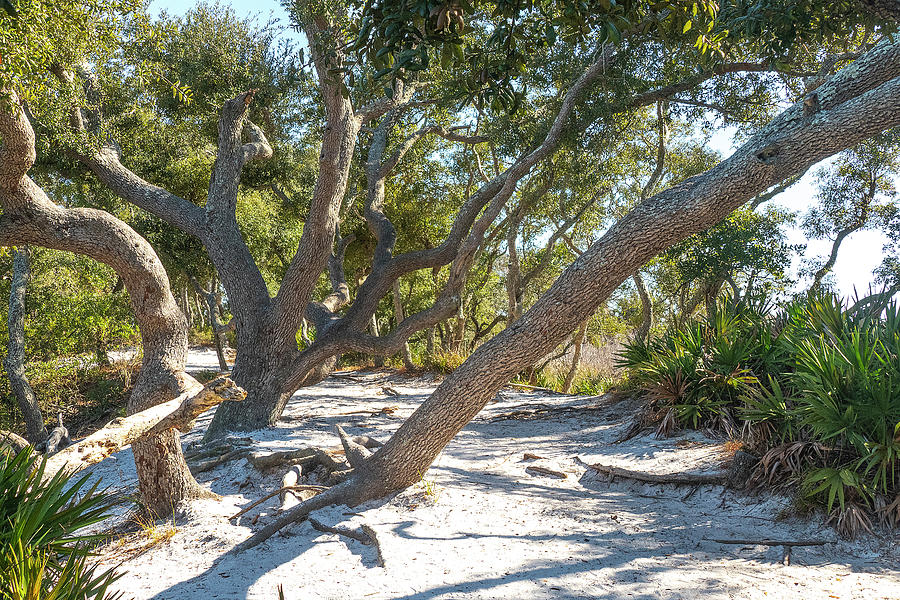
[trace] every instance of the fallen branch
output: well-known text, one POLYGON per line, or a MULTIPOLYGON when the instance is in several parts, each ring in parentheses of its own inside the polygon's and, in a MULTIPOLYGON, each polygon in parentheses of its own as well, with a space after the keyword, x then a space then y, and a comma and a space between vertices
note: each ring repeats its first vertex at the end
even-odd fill
POLYGON ((530 385, 512 382, 509 382, 507 385, 511 387, 516 387, 530 390, 541 391, 558 395, 566 395, 559 392, 559 391, 544 387, 530 385))
POLYGON ((544 415, 553 415, 565 413, 594 413, 604 408, 604 405, 598 404, 594 404, 582 406, 557 406, 542 404, 532 404, 528 405, 520 405, 523 407, 535 407, 529 409, 523 408, 509 412, 497 414, 487 419, 492 422, 497 421, 519 419, 525 420, 538 418, 544 415))
POLYGON ((703 538, 703 540, 722 544, 739 545, 751 545, 774 546, 794 547, 801 546, 821 546, 832 542, 825 540, 807 540, 801 541, 779 540, 764 539, 758 540, 719 539, 703 538))
POLYGON ((366 414, 374 416, 385 415, 392 415, 400 408, 397 406, 386 406, 376 410, 365 409, 341 412, 339 413, 333 413, 328 416, 347 416, 359 414, 366 414))
POLYGON ((187 430, 199 414, 224 401, 240 401, 246 397, 246 393, 227 377, 219 377, 201 388, 197 386, 174 399, 127 417, 115 419, 103 428, 77 443, 55 454, 47 460, 43 477, 49 478, 59 472, 74 473, 99 462, 140 438, 172 428, 187 430))
POLYGON ((724 485, 726 481, 726 475, 721 473, 703 474, 680 473, 662 474, 639 472, 613 466, 598 464, 588 464, 578 459, 583 464, 599 472, 606 474, 611 478, 620 477, 648 483, 661 484, 690 485, 724 485))
POLYGON ((203 461, 189 463, 189 469, 193 475, 209 471, 223 464, 240 458, 247 457, 253 452, 250 448, 240 448, 210 459, 203 461))
POLYGON ((185 433, 193 428, 196 418, 201 414, 225 401, 240 402, 246 398, 246 392, 227 377, 221 376, 209 382, 195 395, 184 401, 178 408, 167 415, 141 436, 150 436, 174 428, 185 433))
POLYGON ((544 467, 538 466, 530 466, 525 469, 527 473, 535 473, 543 475, 547 475, 555 477, 562 479, 566 479, 568 476, 565 472, 558 471, 544 467))
POLYGON ((821 546, 831 542, 824 540, 808 540, 804 541, 772 540, 767 539, 759 540, 741 540, 719 539, 703 538, 704 540, 722 544, 741 545, 750 545, 779 546, 783 547, 782 563, 789 566, 791 562, 792 548, 800 546, 821 546))
POLYGON ((293 465, 299 464, 304 466, 314 463, 319 463, 330 471, 343 469, 344 465, 334 459, 324 450, 317 448, 304 448, 295 450, 277 452, 266 454, 252 453, 247 457, 249 462, 258 470, 263 471, 288 464, 293 465))
POLYGON ((12 448, 13 452, 17 454, 26 448, 30 446, 30 443, 22 437, 12 432, 0 430, 0 449, 7 447, 12 448))
POLYGON ((328 489, 327 487, 315 485, 294 485, 292 486, 282 487, 270 493, 255 501, 228 519, 231 520, 238 518, 264 502, 282 493, 289 491, 313 490, 319 493, 328 489))

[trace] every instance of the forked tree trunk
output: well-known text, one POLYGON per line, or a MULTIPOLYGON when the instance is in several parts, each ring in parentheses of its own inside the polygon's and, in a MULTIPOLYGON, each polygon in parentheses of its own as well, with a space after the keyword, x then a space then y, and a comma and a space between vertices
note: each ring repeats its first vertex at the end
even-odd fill
POLYGON ((647 341, 652 327, 653 319, 653 306, 652 301, 642 277, 639 271, 632 276, 641 302, 641 323, 635 334, 635 339, 642 343, 647 341))
MULTIPOLYGON (((14 90, 0 90, 8 100, 7 110, 0 110, 0 201, 4 212, 0 221, 0 246, 32 244, 83 254, 112 267, 121 278, 128 292, 142 338, 143 362, 128 404, 129 415, 172 399, 196 382, 183 372, 187 349, 187 332, 185 320, 172 295, 165 270, 151 246, 131 228, 108 213, 90 209, 66 209, 55 204, 27 174, 36 159, 34 132, 14 90)), ((168 431, 136 443, 133 447, 141 494, 148 510, 157 514, 168 514, 184 499, 208 494, 193 478, 184 460, 177 432, 168 431)))
POLYGON ((583 344, 585 343, 587 334, 588 318, 581 326, 575 334, 573 356, 570 368, 565 379, 563 386, 563 393, 570 393, 576 375, 581 362, 583 344))
POLYGON ((551 287, 516 324, 483 344, 466 362, 448 376, 381 449, 374 454, 344 488, 332 495, 354 503, 404 488, 418 481, 446 444, 457 434, 512 377, 556 346, 606 300, 619 285, 656 254, 695 233, 712 226, 759 193, 827 157, 900 124, 900 43, 884 42, 816 90, 821 113, 809 118, 800 103, 786 110, 731 156, 705 173, 692 177, 636 206, 569 266, 551 287))
POLYGON ((9 302, 8 323, 9 335, 8 350, 4 365, 10 380, 10 384, 26 424, 26 439, 32 444, 43 442, 48 435, 36 396, 25 374, 25 301, 27 286, 30 279, 30 252, 26 245, 15 250, 9 302))
POLYGON ((820 112, 809 116, 801 101, 780 114, 732 155, 704 173, 692 177, 638 204, 574 261, 518 323, 480 346, 461 366, 451 373, 373 456, 354 466, 354 473, 348 480, 282 514, 278 519, 235 548, 239 553, 260 543, 283 527, 306 517, 311 510, 337 503, 353 505, 400 490, 418 482, 454 435, 470 422, 513 376, 549 352, 595 311, 620 285, 652 257, 689 236, 710 227, 755 196, 825 158, 900 124, 900 42, 884 41, 815 90, 820 112))

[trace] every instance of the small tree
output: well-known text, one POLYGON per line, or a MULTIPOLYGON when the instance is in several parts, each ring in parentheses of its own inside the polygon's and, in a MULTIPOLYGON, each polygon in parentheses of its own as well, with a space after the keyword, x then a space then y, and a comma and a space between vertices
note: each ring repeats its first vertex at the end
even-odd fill
POLYGON ((899 210, 895 200, 897 193, 893 180, 900 166, 900 136, 896 132, 887 132, 842 153, 834 165, 817 173, 819 191, 817 195, 818 204, 809 210, 803 217, 802 226, 804 233, 811 239, 832 239, 831 250, 826 260, 817 266, 813 263, 813 278, 809 291, 810 295, 820 291, 824 279, 834 266, 842 243, 850 234, 864 229, 886 227, 899 210))

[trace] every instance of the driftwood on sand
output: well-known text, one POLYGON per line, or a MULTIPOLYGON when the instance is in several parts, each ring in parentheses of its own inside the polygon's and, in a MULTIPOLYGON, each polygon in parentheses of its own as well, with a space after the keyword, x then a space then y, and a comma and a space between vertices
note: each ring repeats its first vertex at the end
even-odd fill
POLYGON ((144 436, 152 435, 171 428, 187 431, 192 427, 195 420, 200 414, 224 401, 242 401, 247 393, 226 377, 218 377, 204 386, 198 385, 172 400, 126 417, 118 418, 86 438, 50 456, 46 462, 44 477, 49 478, 59 472, 74 473, 99 462, 144 436))

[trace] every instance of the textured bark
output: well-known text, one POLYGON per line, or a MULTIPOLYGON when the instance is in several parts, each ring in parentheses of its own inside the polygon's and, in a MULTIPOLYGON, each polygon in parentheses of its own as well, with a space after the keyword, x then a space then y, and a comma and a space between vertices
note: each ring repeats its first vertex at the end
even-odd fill
POLYGON ((220 372, 228 372, 228 366, 225 358, 223 337, 225 329, 219 322, 217 313, 220 300, 220 296, 217 290, 217 284, 214 278, 210 283, 209 289, 203 288, 194 276, 189 276, 191 283, 199 296, 203 298, 206 304, 208 317, 213 336, 216 353, 220 372))
MULTIPOLYGON (((0 134, 3 144, 0 150, 0 200, 4 213, 0 219, 0 245, 37 245, 84 254, 113 268, 122 280, 128 292, 141 334, 144 349, 142 367, 128 404, 129 413, 137 412, 178 396, 195 381, 183 371, 187 348, 187 332, 184 319, 172 295, 164 267, 149 244, 128 226, 105 212, 91 209, 65 209, 52 202, 27 174, 36 159, 34 132, 14 91, 2 90, 11 100, 9 107, 0 111, 0 134)), ((169 431, 135 443, 134 452, 142 496, 148 509, 157 513, 169 513, 181 500, 206 493, 192 477, 183 458, 177 433, 169 431)))
MULTIPOLYGON (((400 288, 400 282, 398 278, 393 285, 393 300, 395 324, 398 328, 405 318, 405 313, 402 300, 400 288)), ((412 358, 410 347, 408 342, 404 342, 401 351, 401 355, 404 365, 407 369, 411 369, 415 368, 412 358)))
POLYGON ((4 366, 7 372, 12 390, 24 418, 26 429, 26 437, 31 444, 36 444, 46 440, 48 433, 34 392, 30 385, 25 373, 25 299, 27 287, 30 277, 30 253, 28 247, 20 247, 15 251, 9 301, 8 322, 9 338, 7 355, 4 360, 4 366))
POLYGON ((31 446, 28 440, 12 432, 0 430, 0 451, 8 452, 7 449, 11 449, 13 454, 17 454, 23 450, 31 446))
MULTIPOLYGON (((234 210, 241 170, 246 161, 267 158, 272 151, 260 129, 245 119, 252 93, 243 94, 225 104, 219 122, 219 149, 205 208, 201 208, 143 180, 123 166, 114 144, 81 160, 116 194, 201 240, 206 247, 228 295, 235 322, 237 358, 231 375, 251 396, 247 403, 220 406, 209 432, 256 429, 277 421, 286 399, 297 389, 320 379, 324 370, 343 352, 357 351, 382 356, 398 352, 414 332, 430 328, 458 313, 467 273, 487 231, 494 223, 523 177, 555 150, 565 129, 580 126, 571 119, 578 95, 610 69, 615 57, 612 45, 601 47, 597 61, 572 83, 544 140, 502 173, 498 172, 464 202, 445 240, 435 247, 394 256, 390 235, 379 239, 372 271, 342 315, 329 315, 327 332, 300 353, 295 340, 313 300, 313 289, 330 258, 358 135, 363 125, 398 109, 407 91, 397 88, 393 99, 384 98, 356 111, 334 74, 345 66, 339 26, 333 25, 316 7, 304 0, 296 6, 305 35, 309 39, 326 118, 319 160, 319 172, 303 234, 276 297, 272 300, 237 226, 234 210), (397 278, 419 269, 449 266, 449 280, 432 307, 407 317, 396 329, 379 338, 365 333, 380 300, 386 296, 397 278)), ((726 63, 667 86, 642 91, 611 110, 627 111, 663 100, 725 73, 770 71, 770 64, 726 63)), ((424 134, 438 134, 453 139, 455 131, 429 126, 409 137, 384 164, 388 164, 424 134)), ((84 129, 100 118, 83 119, 84 111, 74 111, 73 124, 84 129)))

